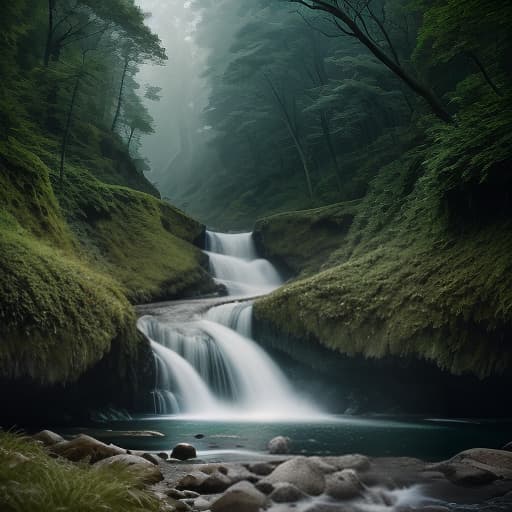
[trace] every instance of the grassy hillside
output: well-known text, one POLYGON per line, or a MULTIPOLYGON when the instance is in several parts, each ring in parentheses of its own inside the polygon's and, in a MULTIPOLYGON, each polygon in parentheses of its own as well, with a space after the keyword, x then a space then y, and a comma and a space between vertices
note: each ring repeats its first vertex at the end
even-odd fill
MULTIPOLYGON (((292 283, 255 304, 256 319, 293 336, 313 339, 344 354, 380 358, 388 355, 426 359, 454 373, 470 372, 482 377, 501 372, 510 367, 512 360, 512 231, 509 170, 512 163, 510 125, 512 118, 507 98, 489 97, 464 112, 455 127, 435 125, 428 133, 423 144, 381 169, 361 203, 347 234, 340 228, 338 234, 342 241, 330 255, 318 274, 292 283)), ((305 258, 296 270, 307 270, 312 262, 316 265, 315 240, 321 249, 325 235, 322 229, 311 230, 319 211, 293 215, 294 222, 300 222, 304 229, 284 229, 281 217, 268 218, 263 224, 273 224, 278 233, 271 238, 264 238, 267 254, 275 254, 295 262, 297 258, 282 247, 303 249, 305 258)), ((334 218, 342 206, 331 209, 334 218)))
POLYGON ((202 226, 171 206, 150 195, 123 187, 103 184, 83 168, 68 166, 66 179, 61 185, 52 169, 52 153, 43 151, 37 157, 34 144, 28 148, 12 137, 0 144, 0 315, 0 379, 28 378, 42 384, 66 383, 76 380, 109 352, 114 341, 120 344, 122 353, 134 359, 139 341, 135 326, 135 317, 131 302, 181 296, 193 289, 201 291, 211 287, 210 279, 202 267, 202 252, 191 243, 202 235, 202 226))

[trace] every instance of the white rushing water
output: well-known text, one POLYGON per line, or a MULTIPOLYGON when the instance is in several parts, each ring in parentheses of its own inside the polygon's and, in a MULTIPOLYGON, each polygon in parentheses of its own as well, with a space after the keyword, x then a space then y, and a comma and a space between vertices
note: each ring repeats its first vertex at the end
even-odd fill
MULTIPOLYGON (((155 412, 159 414, 192 416, 206 419, 215 418, 237 417, 245 419, 296 419, 318 415, 316 410, 297 395, 281 370, 268 354, 252 338, 252 305, 249 301, 235 302, 212 307, 201 317, 178 323, 164 321, 157 317, 145 316, 139 319, 138 328, 150 338, 156 362, 157 378, 154 395, 155 412)), ((277 270, 266 260, 258 259, 251 234, 225 234, 208 232, 207 248, 213 277, 226 286, 230 295, 254 296, 276 289, 282 282, 277 270)))

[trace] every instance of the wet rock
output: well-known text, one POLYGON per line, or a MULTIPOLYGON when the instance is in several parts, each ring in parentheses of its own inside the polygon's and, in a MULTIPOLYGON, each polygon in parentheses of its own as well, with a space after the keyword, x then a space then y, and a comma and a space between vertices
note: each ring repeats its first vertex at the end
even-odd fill
POLYGON ((178 500, 187 498, 185 492, 174 488, 172 489, 167 490, 165 494, 169 497, 178 500))
POLYGON ((347 469, 331 474, 326 477, 326 486, 325 493, 336 500, 347 500, 355 498, 362 494, 365 488, 359 479, 356 472, 351 469, 347 469))
POLYGON ((196 458, 197 455, 195 447, 189 444, 185 443, 180 443, 174 447, 171 454, 171 458, 174 458, 182 461, 185 460, 196 458))
POLYGON ((316 464, 311 462, 307 457, 299 456, 291 459, 279 465, 270 475, 267 476, 262 480, 274 484, 285 482, 292 484, 305 493, 313 496, 322 494, 325 487, 325 478, 323 473, 318 468, 316 464))
POLYGON ((210 507, 210 502, 204 498, 202 497, 198 497, 200 498, 195 499, 193 505, 193 509, 196 510, 201 511, 205 511, 209 509, 210 507))
POLYGON ((261 481, 257 483, 256 482, 255 486, 259 491, 266 495, 268 495, 272 493, 275 487, 272 483, 264 481, 261 481))
POLYGON ((201 495, 197 492, 189 490, 184 490, 186 491, 183 491, 185 495, 185 498, 189 499, 193 498, 192 499, 199 497, 201 495))
POLYGON ((304 499, 308 497, 308 496, 294 485, 287 483, 281 483, 283 484, 278 484, 269 497, 272 500, 276 503, 293 503, 304 499))
POLYGON ((201 471, 195 471, 188 474, 181 478, 176 486, 177 490, 195 490, 199 488, 202 484, 208 477, 208 475, 201 471))
POLYGON ((148 484, 152 484, 160 482, 164 478, 158 466, 155 465, 143 458, 135 455, 125 454, 120 454, 99 461, 94 464, 94 468, 101 468, 110 465, 116 465, 116 464, 128 466, 131 472, 137 476, 141 481, 148 484))
POLYGON ((42 430, 33 436, 33 440, 40 441, 46 446, 50 446, 65 441, 63 437, 56 433, 52 431, 48 430, 42 430))
POLYGON ((159 452, 157 455, 163 460, 167 461, 169 458, 169 454, 166 452, 159 452))
POLYGON ((323 460, 325 463, 335 467, 339 471, 345 469, 353 469, 359 471, 365 471, 369 469, 371 464, 369 458, 363 455, 357 454, 350 454, 352 455, 334 456, 324 457, 323 460))
POLYGON ((192 510, 190 506, 186 503, 182 501, 177 500, 173 498, 169 498, 168 501, 169 505, 177 512, 186 512, 192 510))
POLYGON ((112 444, 108 445, 89 436, 82 434, 69 441, 63 441, 50 446, 50 450, 54 453, 62 457, 74 462, 89 458, 92 464, 103 459, 119 455, 127 455, 125 450, 112 444))
POLYGON ((248 470, 253 473, 260 476, 266 476, 270 474, 274 470, 274 466, 268 463, 262 462, 258 463, 248 465, 248 470))
POLYGON ((290 438, 282 436, 277 436, 270 440, 268 444, 268 450, 270 454, 288 454, 290 451, 290 438))
POLYGON ((202 482, 200 486, 195 489, 202 494, 213 494, 220 493, 226 490, 233 483, 230 478, 222 473, 216 472, 211 474, 202 482))
POLYGON ((507 451, 481 448, 477 448, 464 451, 456 455, 452 458, 441 463, 432 465, 427 468, 432 471, 440 471, 452 482, 459 485, 483 485, 493 481, 499 478, 512 479, 512 452, 507 451))
POLYGON ((258 512, 267 505, 267 497, 259 491, 250 482, 239 482, 227 489, 223 495, 214 501, 211 505, 212 512, 258 512))
POLYGON ((203 434, 196 434, 194 437, 197 439, 202 439, 206 436, 203 434))
POLYGON ((155 465, 158 465, 160 461, 158 456, 157 455, 146 452, 145 452, 140 456, 155 465))
POLYGON ((244 467, 240 465, 233 465, 228 467, 227 475, 230 479, 232 483, 234 483, 245 480, 255 484, 260 478, 252 473, 244 467))

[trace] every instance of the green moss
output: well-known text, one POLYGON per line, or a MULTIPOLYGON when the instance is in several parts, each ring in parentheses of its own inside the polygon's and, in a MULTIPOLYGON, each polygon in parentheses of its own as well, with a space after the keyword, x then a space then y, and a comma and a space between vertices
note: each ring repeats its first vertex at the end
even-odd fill
POLYGON ((310 210, 290 212, 267 217, 256 222, 254 230, 254 237, 261 251, 265 257, 283 265, 295 274, 307 275, 319 270, 330 254, 342 244, 354 219, 359 201, 355 200, 310 210))
POLYGON ((120 287, 111 279, 94 271, 88 266, 32 237, 11 218, 2 216, 0 235, 0 315, 2 319, 0 353, 0 375, 9 379, 27 377, 45 384, 75 380, 109 351, 113 339, 121 338, 126 350, 133 349, 137 341, 134 314, 120 287))
POLYGON ((130 469, 124 466, 112 465, 99 468, 85 464, 74 464, 61 459, 51 458, 42 446, 29 439, 9 433, 0 432, 0 455, 3 462, 0 467, 0 510, 7 512, 54 512, 58 510, 72 510, 78 512, 95 512, 99 510, 106 510, 114 512, 152 512, 160 509, 160 502, 143 487, 141 483, 130 469))
MULTIPOLYGON (((507 191, 511 182, 510 173, 503 173, 511 164, 510 146, 505 147, 512 120, 507 105, 510 99, 491 99, 471 106, 460 118, 457 127, 439 127, 431 132, 429 142, 409 151, 399 159, 382 168, 357 210, 357 215, 340 247, 331 253, 320 274, 290 284, 255 304, 256 319, 297 337, 314 339, 345 354, 379 358, 389 355, 430 360, 456 374, 470 372, 483 377, 504 371, 512 365, 512 347, 509 342, 512 331, 512 225, 507 191), (478 127, 473 126, 475 112, 480 116, 478 127)), ((314 248, 315 231, 307 231, 310 240, 300 242, 314 248)), ((321 242, 325 236, 321 231, 318 237, 321 242)))

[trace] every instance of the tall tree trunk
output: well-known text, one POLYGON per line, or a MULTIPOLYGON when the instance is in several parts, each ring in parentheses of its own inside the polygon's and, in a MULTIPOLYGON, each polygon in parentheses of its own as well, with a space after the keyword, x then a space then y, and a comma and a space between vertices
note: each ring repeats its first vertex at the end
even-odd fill
POLYGON ((340 169, 335 149, 333 144, 327 116, 326 112, 320 112, 320 122, 322 130, 330 155, 334 168, 334 176, 336 180, 337 187, 340 193, 342 192, 342 186, 340 173, 340 169))
POLYGON ((293 3, 299 3, 313 10, 327 12, 347 26, 348 28, 347 32, 338 24, 340 29, 359 40, 365 46, 369 49, 372 54, 397 76, 406 83, 408 87, 425 100, 434 114, 446 123, 453 123, 453 118, 444 107, 433 91, 421 83, 385 53, 375 42, 371 40, 351 17, 341 8, 325 0, 310 0, 310 4, 305 0, 289 0, 293 3))
POLYGON ((67 146, 71 125, 73 113, 74 108, 78 92, 80 82, 81 78, 81 71, 77 76, 75 82, 69 107, 67 117, 66 124, 61 147, 60 164, 60 171, 59 175, 60 183, 62 184, 64 176, 64 171, 65 157, 67 146))
POLYGON ((122 104, 122 100, 123 94, 124 84, 129 63, 129 58, 127 55, 125 58, 122 76, 119 91, 117 105, 111 128, 111 131, 114 132, 120 113, 122 104))
POLYGON ((482 74, 484 78, 488 84, 498 96, 503 96, 502 92, 498 88, 488 73, 485 67, 476 54, 472 52, 468 52, 468 55, 478 68, 482 74))
POLYGON ((310 198, 313 199, 313 191, 307 159, 297 133, 283 99, 280 95, 270 78, 267 76, 267 80, 270 86, 272 92, 281 110, 283 121, 292 139, 302 164, 305 177, 310 198))
POLYGON ((133 127, 131 127, 130 132, 130 134, 127 145, 127 149, 129 150, 135 130, 135 128, 133 127))
POLYGON ((48 0, 48 27, 47 36, 44 55, 44 65, 48 66, 52 49, 52 45, 54 25, 53 21, 54 5, 55 0, 48 0))

